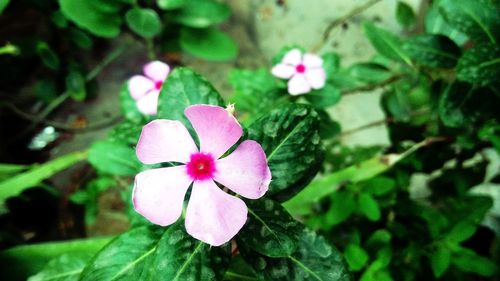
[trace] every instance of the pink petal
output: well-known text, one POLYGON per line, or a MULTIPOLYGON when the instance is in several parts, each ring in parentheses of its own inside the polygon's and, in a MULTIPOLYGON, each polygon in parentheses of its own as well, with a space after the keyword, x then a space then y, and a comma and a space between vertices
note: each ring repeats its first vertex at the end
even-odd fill
POLYGON ((323 68, 314 68, 306 71, 305 75, 307 80, 313 89, 320 89, 324 87, 326 80, 326 74, 323 68))
POLYGON ((186 128, 181 122, 161 119, 157 119, 147 124, 143 127, 136 149, 136 153, 139 160, 145 164, 153 164, 171 161, 185 163, 190 160, 190 155, 197 152, 197 148, 194 142, 186 128))
POLYGON ((155 115, 157 112, 158 100, 160 92, 157 90, 152 90, 144 96, 138 99, 136 103, 139 110, 141 112, 147 115, 155 115))
POLYGON ((290 65, 280 63, 276 65, 272 68, 271 73, 278 78, 287 79, 291 78, 295 73, 295 67, 290 65))
POLYGON ((219 246, 229 241, 236 235, 246 222, 247 216, 247 208, 244 202, 240 199, 224 192, 211 180, 194 181, 192 192, 187 208, 185 222, 187 232, 192 236, 197 239, 214 246, 219 246))
POLYGON ((136 211, 150 221, 155 224, 163 226, 169 225, 175 222, 181 216, 185 194, 192 181, 185 172, 186 166, 180 166, 147 170, 136 175, 133 193, 133 204, 136 211))
POLYGON ((128 85, 129 91, 132 97, 133 98, 137 100, 138 99, 146 95, 147 92, 155 88, 155 86, 154 82, 150 79, 144 76, 140 75, 135 75, 128 81, 128 85))
POLYGON ((319 56, 313 54, 307 53, 305 55, 304 54, 303 63, 306 67, 311 68, 316 68, 321 67, 323 63, 323 59, 319 56))
POLYGON ((242 134, 242 128, 236 119, 227 111, 222 107, 210 105, 194 105, 189 107, 185 110, 185 114, 193 126, 197 134, 200 141, 200 152, 210 153, 216 160, 222 155, 233 145, 238 141, 242 134))
POLYGON ((237 149, 228 156, 217 161, 216 164, 216 173, 214 177, 215 180, 235 192, 247 198, 254 199, 260 198, 267 192, 271 179, 271 174, 267 162, 266 156, 260 144, 251 140, 246 140, 239 145, 237 149))
POLYGON ((150 78, 155 82, 163 82, 166 78, 168 75, 170 71, 170 67, 166 64, 160 61, 152 61, 144 66, 143 70, 145 75, 150 78))
POLYGON ((305 75, 301 74, 297 74, 291 78, 288 82, 288 90, 291 95, 298 95, 307 93, 311 91, 311 87, 308 81, 306 80, 305 75))
POLYGON ((283 63, 288 64, 294 66, 300 64, 302 61, 302 52, 298 49, 293 49, 289 51, 288 51, 286 55, 283 57, 282 62, 283 63))

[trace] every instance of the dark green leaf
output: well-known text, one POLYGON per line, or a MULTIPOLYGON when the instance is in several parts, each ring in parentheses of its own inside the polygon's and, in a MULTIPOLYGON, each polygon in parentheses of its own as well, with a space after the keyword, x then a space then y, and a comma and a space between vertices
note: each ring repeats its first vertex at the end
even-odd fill
POLYGON ((368 83, 380 83, 391 78, 393 74, 385 66, 375 63, 358 63, 350 66, 347 70, 347 74, 352 78, 357 81, 358 86, 366 85, 364 84, 368 83))
POLYGON ((362 190, 374 195, 377 196, 383 195, 391 191, 396 187, 396 183, 393 179, 388 177, 380 176, 381 177, 376 177, 364 182, 360 183, 361 187, 362 190))
POLYGON ((188 28, 186 27, 181 29, 180 41, 180 45, 184 51, 194 56, 208 60, 218 61, 222 61, 234 59, 238 53, 238 47, 234 40, 227 34, 213 27, 209 28, 201 29, 188 28))
MULTIPOLYGON (((67 27, 68 25, 68 21, 64 16, 60 10, 59 10, 52 13, 50 18, 53 23, 58 27, 62 29, 67 27)), ((1 15, 1 11, 0 13, 1 15)), ((0 1, 1 3, 1 0, 0 1)))
POLYGON ((80 0, 59 0, 61 10, 65 16, 79 26, 98 36, 109 38, 116 37, 120 32, 121 19, 119 15, 115 13, 104 13, 96 10, 92 2, 94 1, 80 0))
POLYGON ((373 221, 377 221, 380 219, 381 215, 379 207, 377 201, 368 193, 361 193, 358 198, 358 210, 363 214, 370 220, 373 221))
POLYGON ((86 97, 85 78, 81 72, 73 70, 68 73, 65 80, 66 84, 66 90, 70 95, 70 97, 77 101, 83 101, 86 97))
POLYGON ((452 26, 465 33, 472 39, 480 41, 489 41, 496 44, 500 34, 500 14, 498 11, 498 2, 494 0, 457 1, 453 0, 440 0, 439 4, 439 8, 448 23, 452 26))
POLYGON ((28 278, 28 281, 75 281, 79 280, 80 273, 81 273, 87 263, 92 257, 92 255, 88 253, 78 253, 74 254, 64 254, 52 260, 38 273, 28 278))
POLYGON ((366 251, 358 245, 352 243, 347 245, 344 251, 344 255, 347 262, 351 271, 359 271, 365 266, 369 259, 369 257, 366 251))
POLYGON ((297 250, 290 256, 283 258, 272 258, 261 255, 248 248, 240 247, 243 258, 252 266, 257 277, 261 280, 308 281, 308 280, 323 281, 350 281, 351 277, 342 258, 341 253, 336 249, 327 243, 325 239, 312 231, 304 229, 299 238, 299 244, 297 250))
POLYGON ((498 83, 498 77, 500 77, 500 49, 497 45, 489 44, 475 46, 465 52, 458 62, 457 69, 457 80, 466 81, 473 84, 484 86, 495 83, 498 83))
POLYGON ((137 34, 145 38, 151 38, 159 34, 161 30, 161 23, 160 19, 158 15, 155 11, 151 9, 141 8, 133 8, 128 11, 125 15, 126 22, 130 29, 137 34))
POLYGON ((426 33, 433 34, 439 34, 444 35, 448 37, 452 40, 458 45, 461 46, 468 40, 467 36, 446 22, 443 16, 439 11, 439 6, 438 8, 439 1, 434 1, 430 7, 425 17, 425 29, 426 33))
POLYGON ((310 92, 305 96, 310 103, 316 108, 320 109, 335 105, 339 102, 341 97, 341 93, 340 89, 328 83, 324 87, 318 90, 314 90, 310 92))
POLYGON ((122 1, 118 0, 111 0, 113 1, 107 0, 92 0, 87 2, 89 2, 89 3, 95 10, 96 11, 100 13, 110 14, 117 13, 119 12, 123 5, 122 1))
POLYGON ((319 116, 310 106, 299 104, 287 104, 274 109, 252 124, 248 129, 248 138, 256 141, 260 143, 266 153, 273 179, 271 182, 267 195, 279 200, 284 200, 291 197, 308 183, 315 176, 319 169, 323 160, 323 156, 319 134, 319 116))
POLYGON ((259 253, 271 257, 285 257, 293 253, 297 246, 297 237, 301 231, 299 225, 280 204, 269 199, 261 199, 259 200, 247 200, 246 202, 248 209, 248 220, 238 236, 242 243, 246 244, 246 246, 259 253))
POLYGON ((9 4, 10 0, 0 0, 0 15, 1 15, 7 6, 9 4))
POLYGON ((168 81, 162 88, 159 99, 157 118, 161 119, 178 120, 182 121, 188 128, 191 128, 190 123, 184 115, 184 110, 191 105, 198 104, 209 104, 223 106, 224 104, 222 99, 219 94, 208 81, 198 74, 187 68, 177 67, 169 74, 168 81))
POLYGON ((133 99, 129 91, 128 86, 128 82, 125 82, 120 91, 120 108, 123 114, 127 120, 129 120, 134 123, 141 123, 144 119, 145 118, 144 114, 139 111, 137 106, 137 102, 133 99))
POLYGON ((430 258, 431 266, 434 276, 437 278, 441 277, 446 271, 448 268, 450 264, 451 258, 451 253, 450 249, 445 246, 447 245, 439 245, 437 249, 431 254, 430 258))
POLYGON ((89 49, 93 46, 93 42, 91 37, 85 32, 79 29, 75 28, 71 28, 69 31, 69 36, 71 41, 80 48, 88 50, 89 49))
POLYGON ((187 0, 158 0, 157 3, 157 4, 161 9, 166 10, 170 10, 177 9, 181 7, 185 4, 187 0))
POLYGON ((490 276, 494 275, 497 270, 497 266, 493 262, 486 258, 476 254, 475 252, 469 249, 464 248, 460 248, 459 251, 453 253, 452 259, 452 263, 458 268, 463 271, 475 273, 482 276, 490 276))
POLYGON ((52 48, 45 42, 42 41, 38 43, 36 49, 37 53, 40 57, 41 58, 44 65, 53 70, 55 70, 59 69, 60 63, 59 57, 58 56, 52 48))
POLYGON ((432 67, 451 68, 455 66, 461 53, 460 48, 451 40, 447 36, 439 35, 424 34, 412 38, 404 42, 403 48, 408 55, 417 63, 425 66, 432 67))
POLYGON ((35 96, 40 100, 48 104, 49 103, 56 99, 58 94, 57 87, 55 81, 51 79, 41 79, 36 82, 34 92, 35 90, 35 96))
POLYGON ((440 118, 445 125, 449 127, 460 127, 466 122, 468 118, 463 109, 463 106, 473 93, 471 87, 464 83, 453 83, 446 87, 440 97, 438 108, 440 118))
POLYGON ((134 150, 125 144, 108 141, 98 141, 91 145, 88 156, 88 160, 98 171, 109 174, 115 175, 128 176, 137 174, 141 167, 141 165, 136 156, 134 150))
POLYGON ((396 18, 398 22, 402 27, 407 28, 408 28, 415 24, 416 18, 415 14, 410 6, 404 2, 398 1, 396 8, 396 18))
POLYGON ((374 48, 382 55, 390 59, 403 62, 411 66, 411 60, 402 48, 402 43, 400 39, 395 35, 385 30, 379 28, 369 22, 365 22, 363 25, 364 31, 367 37, 370 41, 374 48))
POLYGON ((191 27, 196 28, 205 28, 222 22, 228 18, 231 14, 230 10, 226 5, 213 0, 188 0, 182 7, 178 12, 172 15, 171 20, 178 23, 191 27))

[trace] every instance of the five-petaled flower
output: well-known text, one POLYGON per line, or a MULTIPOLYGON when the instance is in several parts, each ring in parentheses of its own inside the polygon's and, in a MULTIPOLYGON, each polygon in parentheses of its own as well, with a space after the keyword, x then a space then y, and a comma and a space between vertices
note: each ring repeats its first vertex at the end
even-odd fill
POLYGON ((313 89, 320 89, 324 87, 326 79, 326 74, 323 68, 323 61, 320 56, 308 53, 303 54, 299 49, 293 49, 286 53, 281 62, 273 67, 271 72, 276 77, 284 79, 289 79, 288 84, 288 92, 292 95, 299 95, 308 93, 313 89))
POLYGON ((166 64, 160 61, 153 61, 143 66, 143 71, 145 75, 134 75, 128 82, 128 86, 130 94, 135 101, 139 111, 148 115, 155 115, 157 112, 158 99, 161 87, 164 81, 167 77, 170 71, 170 67, 166 64))
POLYGON ((236 119, 225 108, 209 105, 192 105, 185 110, 185 114, 196 132, 199 142, 199 150, 186 128, 181 122, 162 119, 155 120, 144 126, 136 148, 137 158, 145 164, 155 164, 165 162, 183 163, 180 165, 143 171, 136 176, 133 194, 133 202, 135 210, 153 223, 163 226, 169 225, 177 221, 182 212, 185 195, 191 185, 193 186, 185 214, 185 226, 188 233, 195 238, 214 246, 218 246, 227 242, 236 235, 245 223, 247 218, 247 208, 243 200, 224 191, 218 186, 222 186, 246 198, 257 199, 265 194, 271 181, 271 174, 265 153, 260 144, 252 140, 246 140, 240 143, 236 149, 226 156, 226 152, 242 137, 242 128, 236 119))

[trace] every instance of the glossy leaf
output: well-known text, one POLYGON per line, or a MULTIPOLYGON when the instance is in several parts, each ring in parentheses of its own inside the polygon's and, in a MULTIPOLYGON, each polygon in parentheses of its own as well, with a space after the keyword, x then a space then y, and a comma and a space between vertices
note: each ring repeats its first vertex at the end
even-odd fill
POLYGON ((130 29, 137 34, 145 38, 151 38, 159 34, 161 30, 161 23, 160 18, 156 12, 152 9, 140 8, 133 8, 128 11, 125 15, 126 22, 130 29))
POLYGON ((299 238, 299 244, 297 249, 291 256, 280 258, 272 258, 261 255, 248 248, 241 247, 241 253, 244 259, 252 266, 257 277, 261 280, 267 280, 306 281, 310 280, 321 281, 345 281, 352 280, 340 252, 336 249, 327 243, 326 239, 309 230, 304 229, 299 238))
POLYGON ((180 45, 183 50, 192 55, 203 59, 215 61, 222 61, 234 59, 238 53, 238 47, 234 40, 227 34, 215 28, 196 29, 192 28, 181 28, 180 45))
POLYGON ((425 16, 425 23, 424 21, 425 32, 431 34, 440 34, 448 37, 456 43, 457 45, 462 46, 468 39, 466 35, 447 22, 439 10, 439 0, 433 2, 425 16))
POLYGON ((369 22, 365 22, 363 25, 363 28, 366 35, 375 49, 382 55, 390 59, 398 61, 405 62, 406 64, 411 65, 411 60, 402 48, 402 44, 400 38, 393 34, 388 31, 379 28, 369 22))
POLYGON ((408 28, 415 24, 416 18, 415 14, 410 6, 404 2, 400 1, 397 2, 396 11, 396 19, 400 25, 404 27, 404 28, 408 28))
POLYGON ((464 111, 463 106, 473 93, 471 87, 463 83, 454 83, 447 86, 444 90, 440 97, 439 102, 438 109, 439 115, 443 123, 447 126, 456 128, 461 126, 468 121, 468 117, 464 111))
POLYGON ((292 196, 302 188, 315 176, 319 169, 323 160, 322 149, 319 134, 319 116, 310 106, 299 104, 287 104, 276 108, 252 124, 248 129, 248 139, 254 140, 260 143, 266 153, 269 165, 273 178, 270 185, 269 190, 266 195, 281 201, 292 196))
POLYGON ((484 86, 495 83, 498 83, 498 77, 500 77, 500 47, 492 44, 487 44, 483 45, 478 45, 466 51, 459 61, 457 67, 457 79, 482 86, 484 86))
POLYGON ((404 42, 403 48, 408 55, 417 63, 425 66, 432 67, 451 68, 455 66, 461 54, 460 48, 451 40, 447 36, 439 35, 423 34, 412 38, 404 42))
POLYGON ((341 92, 339 88, 327 83, 322 89, 314 90, 310 92, 305 96, 310 103, 316 108, 322 109, 337 104, 340 100, 341 96, 341 92))
POLYGON ((227 19, 230 15, 230 9, 226 5, 213 0, 188 0, 182 7, 179 11, 171 16, 171 20, 172 20, 183 25, 195 28, 205 28, 222 22, 227 19))
POLYGON ((81 273, 88 261, 92 258, 92 254, 86 253, 80 253, 76 254, 64 254, 52 260, 38 273, 28 278, 28 281, 78 281, 81 273))
POLYGON ((279 203, 269 199, 262 199, 258 200, 247 200, 246 202, 248 209, 248 219, 245 225, 238 235, 239 241, 260 254, 271 257, 285 257, 293 253, 297 246, 297 237, 301 230, 298 224, 279 203))
POLYGON ((130 148, 126 144, 108 141, 98 141, 91 145, 88 156, 88 160, 98 171, 109 174, 124 176, 131 176, 137 174, 141 168, 141 164, 137 159, 134 149, 130 148))

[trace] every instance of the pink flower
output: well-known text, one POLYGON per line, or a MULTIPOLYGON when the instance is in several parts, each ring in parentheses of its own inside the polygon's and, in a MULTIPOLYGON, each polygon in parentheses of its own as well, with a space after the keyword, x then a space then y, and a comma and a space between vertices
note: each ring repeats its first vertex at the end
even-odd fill
POLYGON ((149 115, 155 115, 157 112, 158 99, 161 87, 164 81, 167 77, 170 71, 170 67, 165 63, 158 61, 152 61, 144 66, 143 69, 145 76, 141 75, 136 75, 131 78, 128 83, 129 92, 135 101, 140 112, 149 115))
POLYGON ((153 121, 144 126, 136 148, 137 158, 145 164, 155 164, 163 162, 183 163, 178 166, 153 169, 141 172, 135 178, 135 184, 132 197, 135 210, 153 223, 164 226, 174 223, 181 215, 185 195, 192 182, 193 186, 185 216, 185 224, 187 232, 197 239, 214 246, 222 245, 234 237, 246 222, 247 216, 247 207, 241 199, 223 191, 218 184, 242 196, 251 199, 257 199, 265 194, 271 181, 271 175, 266 156, 260 144, 251 140, 245 140, 229 155, 223 156, 242 137, 242 129, 237 120, 224 108, 210 105, 192 105, 185 110, 185 114, 196 132, 200 145, 199 150, 185 126, 181 122, 161 119, 153 121))
POLYGON ((324 87, 326 79, 326 74, 322 66, 324 61, 318 56, 313 54, 307 53, 303 55, 299 49, 292 49, 284 56, 281 62, 273 67, 271 72, 276 77, 284 79, 289 79, 288 84, 288 90, 291 95, 298 95, 307 93, 314 89, 320 89, 324 87))

